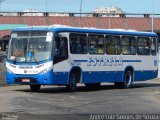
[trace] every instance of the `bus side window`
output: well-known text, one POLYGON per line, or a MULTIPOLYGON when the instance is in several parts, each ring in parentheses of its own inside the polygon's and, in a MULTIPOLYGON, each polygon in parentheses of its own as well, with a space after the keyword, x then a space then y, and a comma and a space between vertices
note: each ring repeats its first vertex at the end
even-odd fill
POLYGON ((116 55, 121 54, 121 50, 120 41, 120 36, 107 36, 105 37, 106 43, 106 53, 109 54, 115 54, 116 55))
POLYGON ((70 36, 70 50, 71 54, 87 54, 87 36, 88 35, 84 34, 71 33, 70 36))
POLYGON ((156 52, 157 49, 156 46, 157 46, 156 43, 156 39, 155 38, 151 38, 151 53, 152 55, 156 55, 157 50, 156 52))
POLYGON ((104 46, 104 36, 102 35, 89 34, 89 38, 88 36, 89 40, 89 53, 92 54, 104 54, 105 53, 104 46))
POLYGON ((55 56, 59 56, 64 57, 68 56, 68 51, 67 38, 65 37, 56 37, 55 44, 55 56))
POLYGON ((135 55, 136 53, 136 42, 135 37, 129 36, 122 36, 121 42, 122 50, 122 54, 125 55, 135 55))
POLYGON ((55 64, 62 61, 67 59, 68 57, 68 45, 67 42, 68 44, 67 40, 68 42, 67 37, 63 37, 65 36, 62 37, 61 35, 58 34, 58 36, 56 36, 54 44, 54 64, 55 64))
POLYGON ((114 53, 113 50, 112 45, 113 47, 112 43, 112 39, 111 36, 107 36, 105 37, 106 43, 106 53, 109 54, 113 54, 114 53))
POLYGON ((138 55, 150 55, 150 46, 151 48, 150 43, 150 39, 147 37, 139 37, 137 38, 138 46, 138 50, 137 51, 138 55))

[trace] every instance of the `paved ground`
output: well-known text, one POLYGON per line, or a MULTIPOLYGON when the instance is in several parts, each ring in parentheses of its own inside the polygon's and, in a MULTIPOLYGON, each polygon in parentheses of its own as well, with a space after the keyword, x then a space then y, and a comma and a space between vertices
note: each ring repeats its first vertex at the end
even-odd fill
POLYGON ((145 114, 160 113, 160 80, 151 80, 149 81, 134 83, 133 87, 129 89, 115 89, 112 84, 103 84, 100 89, 94 90, 87 90, 83 85, 79 85, 78 91, 74 93, 70 93, 66 91, 65 87, 51 86, 42 86, 41 91, 36 93, 30 91, 29 86, 14 86, 0 87, 0 114, 1 112, 0 118, 6 117, 7 115, 16 117, 16 114, 19 118, 19 119, 28 120, 28 118, 36 120, 41 120, 54 118, 58 118, 62 120, 64 118, 68 120, 75 118, 75 119, 79 118, 89 119, 91 114, 145 114))

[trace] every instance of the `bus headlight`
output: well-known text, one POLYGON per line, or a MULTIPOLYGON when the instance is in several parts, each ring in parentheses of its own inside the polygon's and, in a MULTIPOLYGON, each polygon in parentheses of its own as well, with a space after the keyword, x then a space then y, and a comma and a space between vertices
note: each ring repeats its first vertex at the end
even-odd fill
POLYGON ((8 69, 6 69, 9 74, 13 74, 13 72, 7 68, 8 69))

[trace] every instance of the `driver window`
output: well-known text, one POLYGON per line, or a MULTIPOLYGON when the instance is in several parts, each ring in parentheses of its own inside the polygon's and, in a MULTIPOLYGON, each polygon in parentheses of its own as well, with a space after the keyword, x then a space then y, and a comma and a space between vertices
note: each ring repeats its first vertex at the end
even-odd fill
POLYGON ((57 34, 55 38, 54 47, 54 63, 57 63, 67 59, 68 57, 68 42, 67 37, 63 34, 57 34))

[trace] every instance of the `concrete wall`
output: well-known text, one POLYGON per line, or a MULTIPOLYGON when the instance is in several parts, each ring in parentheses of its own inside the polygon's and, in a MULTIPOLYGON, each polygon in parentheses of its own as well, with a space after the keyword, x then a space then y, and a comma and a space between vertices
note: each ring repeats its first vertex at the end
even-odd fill
POLYGON ((5 61, 4 60, 0 58, 0 85, 2 85, 6 84, 5 81, 5 69, 6 69, 5 65, 5 61))

